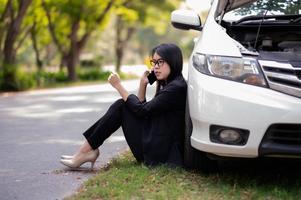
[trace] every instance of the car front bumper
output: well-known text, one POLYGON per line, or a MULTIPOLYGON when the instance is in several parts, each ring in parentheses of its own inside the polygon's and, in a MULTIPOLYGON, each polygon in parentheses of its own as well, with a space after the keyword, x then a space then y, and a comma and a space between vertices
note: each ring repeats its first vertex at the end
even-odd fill
POLYGON ((191 138, 191 143, 193 147, 201 151, 215 154, 220 156, 241 157, 255 157, 259 156, 259 147, 264 136, 269 127, 273 124, 292 124, 301 125, 301 99, 293 96, 288 95, 266 88, 249 85, 205 75, 195 70, 193 67, 189 66, 188 91, 188 98, 191 120, 192 118, 193 130, 191 138), (249 130, 249 136, 246 144, 242 146, 215 143, 210 141, 209 130, 211 125, 216 125, 249 130))

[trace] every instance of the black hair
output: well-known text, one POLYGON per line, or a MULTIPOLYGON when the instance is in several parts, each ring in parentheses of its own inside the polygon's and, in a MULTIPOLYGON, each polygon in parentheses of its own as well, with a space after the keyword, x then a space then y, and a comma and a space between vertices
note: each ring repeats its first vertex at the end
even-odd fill
MULTIPOLYGON (((171 43, 163 43, 153 48, 151 52, 151 54, 152 58, 156 52, 163 60, 169 64, 170 68, 170 73, 167 79, 167 83, 168 83, 173 80, 178 76, 182 75, 183 62, 183 58, 181 49, 176 45, 171 43)), ((167 84, 159 81, 157 81, 157 92, 161 85, 163 85, 167 84)))

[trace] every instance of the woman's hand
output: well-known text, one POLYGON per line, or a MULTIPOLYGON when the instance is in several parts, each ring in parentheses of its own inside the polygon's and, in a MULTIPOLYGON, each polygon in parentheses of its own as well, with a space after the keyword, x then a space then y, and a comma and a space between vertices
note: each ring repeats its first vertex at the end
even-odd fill
POLYGON ((144 72, 140 80, 140 84, 145 85, 147 85, 149 82, 147 77, 150 73, 148 70, 144 72))
POLYGON ((121 83, 119 75, 116 73, 111 73, 111 74, 108 79, 108 82, 115 88, 116 88, 121 85, 121 83))
POLYGON ((150 73, 149 71, 145 71, 142 76, 140 80, 140 84, 138 92, 138 97, 141 102, 145 101, 146 97, 145 99, 147 85, 149 82, 147 77, 150 73))
POLYGON ((108 81, 119 93, 124 101, 126 101, 129 95, 129 94, 126 89, 125 89, 121 83, 119 75, 116 73, 111 73, 110 77, 109 75, 108 81))

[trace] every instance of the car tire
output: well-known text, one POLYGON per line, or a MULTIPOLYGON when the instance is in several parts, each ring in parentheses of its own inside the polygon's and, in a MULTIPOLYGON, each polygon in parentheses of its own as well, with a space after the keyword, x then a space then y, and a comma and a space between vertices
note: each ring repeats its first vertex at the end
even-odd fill
POLYGON ((184 147, 184 166, 188 169, 192 169, 199 170, 204 173, 211 173, 217 171, 218 165, 216 160, 212 160, 208 157, 206 152, 204 152, 197 150, 191 146, 191 139, 190 139, 192 132, 192 122, 190 117, 189 108, 188 102, 186 103, 185 122, 185 126, 184 147))

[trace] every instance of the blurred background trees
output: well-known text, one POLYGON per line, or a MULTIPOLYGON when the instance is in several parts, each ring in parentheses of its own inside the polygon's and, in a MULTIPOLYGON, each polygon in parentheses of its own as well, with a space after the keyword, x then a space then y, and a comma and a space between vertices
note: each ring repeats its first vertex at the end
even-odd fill
POLYGON ((50 82, 71 82, 80 79, 98 79, 106 76, 107 72, 101 70, 104 65, 114 65, 116 71, 120 71, 122 64, 144 64, 151 48, 156 45, 163 42, 174 42, 181 46, 184 52, 191 52, 193 44, 193 35, 172 28, 170 24, 170 13, 184 2, 180 0, 83 0, 0 0, 0 84, 1 90, 21 90, 36 86, 43 86, 50 82))
POLYGON ((51 36, 61 58, 60 66, 67 66, 68 74, 68 81, 75 81, 77 78, 75 71, 75 67, 78 65, 81 52, 85 46, 90 37, 92 32, 103 26, 115 1, 113 0, 88 0, 82 1, 78 0, 74 1, 48 0, 42 0, 42 4, 48 20, 48 25, 51 36))
POLYGON ((23 21, 27 12, 28 8, 32 2, 32 0, 27 0, 17 1, 9 0, 5 1, 1 0, 1 11, 0 24, 1 30, 0 37, 1 57, 2 65, 3 81, 2 85, 9 90, 15 89, 14 83, 16 82, 16 55, 19 48, 21 46, 27 35, 28 28, 23 25, 23 21))

